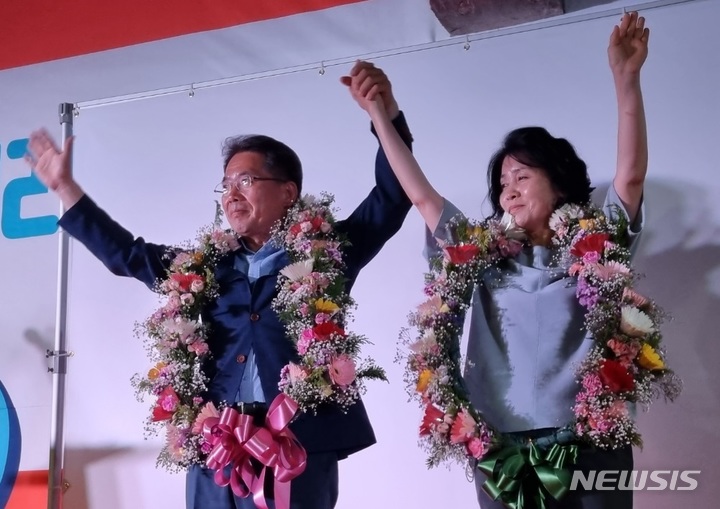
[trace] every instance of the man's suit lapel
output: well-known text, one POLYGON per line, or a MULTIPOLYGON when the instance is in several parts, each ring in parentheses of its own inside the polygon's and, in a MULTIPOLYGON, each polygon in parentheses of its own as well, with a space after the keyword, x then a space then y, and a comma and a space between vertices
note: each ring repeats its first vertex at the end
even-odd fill
POLYGON ((242 272, 235 269, 234 264, 236 254, 234 252, 230 252, 221 257, 218 261, 215 273, 215 276, 218 282, 228 283, 233 281, 247 279, 247 275, 242 272))

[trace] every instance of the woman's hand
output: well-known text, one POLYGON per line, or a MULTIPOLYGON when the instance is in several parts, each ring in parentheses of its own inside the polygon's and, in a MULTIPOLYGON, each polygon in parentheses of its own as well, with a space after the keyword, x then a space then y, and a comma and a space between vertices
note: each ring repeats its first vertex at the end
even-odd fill
POLYGON ((630 12, 623 15, 620 24, 615 26, 611 34, 608 49, 608 55, 610 67, 616 79, 626 77, 637 76, 648 55, 649 28, 645 28, 645 17, 639 17, 637 12, 630 12))

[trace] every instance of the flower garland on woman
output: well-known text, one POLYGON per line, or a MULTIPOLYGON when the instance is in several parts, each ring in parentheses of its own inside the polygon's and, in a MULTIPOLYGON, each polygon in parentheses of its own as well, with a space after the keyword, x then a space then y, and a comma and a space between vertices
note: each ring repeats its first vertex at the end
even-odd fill
MULTIPOLYGON (((628 403, 648 404, 660 394, 672 401, 680 390, 679 381, 665 365, 662 354, 660 324, 663 313, 656 304, 633 289, 638 276, 630 264, 630 253, 623 238, 627 228, 627 221, 611 221, 598 208, 564 205, 552 215, 550 226, 556 233, 553 242, 559 254, 558 265, 569 267, 569 273, 578 279, 577 296, 581 305, 586 308, 585 327, 596 343, 576 373, 581 389, 576 397, 575 420, 566 426, 575 436, 599 448, 614 448, 626 445, 642 445, 641 437, 629 412, 628 403)), ((487 423, 483 415, 473 407, 463 386, 460 373, 459 351, 462 326, 476 282, 487 268, 517 254, 522 245, 516 238, 508 237, 499 221, 474 222, 461 218, 453 224, 459 243, 443 247, 444 255, 426 278, 425 293, 430 297, 410 317, 410 324, 417 329, 417 339, 411 342, 406 367, 406 379, 410 394, 420 400, 425 410, 419 433, 430 454, 429 464, 435 465, 447 459, 482 460, 488 454, 506 446, 502 436, 487 423)))
MULTIPOLYGON (((273 232, 273 241, 284 247, 293 263, 283 269, 278 280, 278 293, 272 305, 285 324, 288 336, 298 345, 299 361, 283 367, 279 388, 297 403, 302 411, 316 411, 320 404, 335 404, 347 410, 364 392, 364 379, 385 379, 384 371, 371 360, 358 362, 360 347, 366 341, 364 337, 346 330, 355 302, 344 290, 342 249, 348 244, 334 230, 335 220, 332 211, 333 196, 323 194, 320 199, 308 195, 297 201, 273 232)), ((225 405, 219 408, 203 399, 207 381, 202 369, 204 360, 208 357, 208 326, 198 321, 203 308, 217 296, 218 287, 213 275, 218 259, 240 246, 234 233, 219 229, 219 217, 214 226, 201 230, 195 246, 186 246, 173 251, 167 277, 155 288, 166 300, 148 319, 136 326, 136 333, 147 338, 150 357, 154 365, 146 375, 136 375, 132 381, 140 399, 147 394, 155 398, 146 430, 154 434, 164 425, 167 439, 157 463, 169 469, 181 469, 205 461, 216 445, 202 427, 210 419, 217 419, 225 405)))

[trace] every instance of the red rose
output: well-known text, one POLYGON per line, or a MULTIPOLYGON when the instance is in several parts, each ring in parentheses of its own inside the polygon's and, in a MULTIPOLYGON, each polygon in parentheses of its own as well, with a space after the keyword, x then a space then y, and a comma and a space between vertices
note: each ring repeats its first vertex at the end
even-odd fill
POLYGON ((596 252, 601 256, 604 250, 604 245, 610 238, 609 234, 605 233, 594 233, 586 236, 574 244, 571 250, 571 254, 577 257, 582 258, 585 253, 592 252, 596 252))
POLYGON ((331 334, 338 334, 344 336, 345 334, 344 330, 335 323, 333 322, 326 322, 319 324, 315 325, 312 330, 317 340, 325 340, 330 339, 331 334))
POLYGON ((444 249, 450 261, 451 262, 457 265, 468 263, 479 253, 479 247, 473 244, 464 244, 466 245, 455 246, 451 246, 444 249))
POLYGON ((603 385, 607 386, 612 392, 617 393, 625 391, 630 391, 634 389, 634 380, 632 376, 624 366, 620 362, 613 360, 606 359, 601 362, 599 373, 599 377, 603 385))

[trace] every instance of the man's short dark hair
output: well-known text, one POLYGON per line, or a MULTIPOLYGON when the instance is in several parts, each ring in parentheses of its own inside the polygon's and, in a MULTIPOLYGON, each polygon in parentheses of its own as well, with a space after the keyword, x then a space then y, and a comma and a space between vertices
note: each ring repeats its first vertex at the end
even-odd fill
POLYGON ((299 157, 289 146, 268 136, 251 134, 230 137, 225 140, 222 147, 223 165, 224 172, 231 158, 238 153, 245 152, 254 152, 263 156, 265 168, 273 177, 295 182, 300 196, 302 189, 302 167, 299 157))

